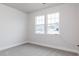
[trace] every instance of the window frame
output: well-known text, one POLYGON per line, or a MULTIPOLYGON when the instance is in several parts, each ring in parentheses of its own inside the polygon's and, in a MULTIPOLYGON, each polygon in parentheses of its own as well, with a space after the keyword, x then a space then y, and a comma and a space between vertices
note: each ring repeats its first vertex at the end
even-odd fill
POLYGON ((37 15, 39 16, 35 16, 35 24, 34 22, 35 26, 35 32, 34 30, 35 34, 45 34, 45 15, 37 15), (44 27, 43 25, 44 29, 43 33, 39 32, 41 33, 36 33, 36 26, 41 25, 43 24, 36 24, 36 18, 38 17, 42 17, 40 16, 44 16, 44 27))
MULTIPOLYGON (((48 13, 46 16, 46 34, 60 34, 60 13, 58 12, 53 12, 55 13, 48 13), (58 20, 59 18, 58 22, 59 26, 58 24, 58 33, 48 33, 48 15, 56 14, 57 13, 58 13, 58 20)), ((52 22, 52 24, 53 24, 53 23, 52 22)))
POLYGON ((39 15, 36 15, 34 18, 35 23, 33 24, 35 24, 34 29, 35 29, 34 32, 36 34, 49 34, 53 35, 56 34, 60 34, 60 14, 59 12, 55 12, 51 13, 39 15), (58 14, 59 19, 58 17, 59 21, 58 24, 59 22, 58 29, 58 33, 48 33, 48 15, 51 14, 55 14, 58 13, 59 15, 58 14), (39 16, 44 16, 44 33, 36 33, 36 17, 38 17, 39 16))

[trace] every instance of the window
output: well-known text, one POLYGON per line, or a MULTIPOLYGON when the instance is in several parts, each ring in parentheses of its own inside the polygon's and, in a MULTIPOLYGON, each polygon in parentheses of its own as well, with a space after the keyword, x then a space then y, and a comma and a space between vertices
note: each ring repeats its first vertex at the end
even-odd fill
POLYGON ((59 13, 55 13, 51 14, 48 14, 47 17, 47 34, 59 34, 59 13))
POLYGON ((37 16, 35 18, 35 33, 40 34, 46 34, 44 33, 49 34, 59 34, 59 13, 54 13, 52 14, 45 15, 37 16))
POLYGON ((45 17, 43 16, 36 16, 35 19, 35 33, 38 33, 43 34, 45 32, 44 29, 45 21, 45 17))

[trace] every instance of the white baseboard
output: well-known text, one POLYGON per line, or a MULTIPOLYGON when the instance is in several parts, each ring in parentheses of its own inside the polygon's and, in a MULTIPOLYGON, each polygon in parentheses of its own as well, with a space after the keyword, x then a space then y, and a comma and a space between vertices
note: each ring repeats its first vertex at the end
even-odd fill
POLYGON ((11 45, 8 46, 3 48, 0 48, 0 51, 8 49, 14 47, 27 43, 36 44, 36 45, 48 47, 58 49, 65 51, 76 53, 79 55, 79 51, 68 49, 60 47, 52 46, 44 44, 41 44, 37 42, 29 42, 23 41, 25 42, 22 42, 11 45))
POLYGON ((27 43, 25 40, 24 42, 22 42, 10 45, 6 47, 0 48, 0 51, 8 49, 14 47, 27 43))
POLYGON ((31 44, 35 44, 41 46, 52 48, 58 49, 61 50, 70 52, 75 53, 79 55, 79 51, 69 49, 60 47, 47 45, 45 44, 41 44, 37 42, 30 42, 31 44))

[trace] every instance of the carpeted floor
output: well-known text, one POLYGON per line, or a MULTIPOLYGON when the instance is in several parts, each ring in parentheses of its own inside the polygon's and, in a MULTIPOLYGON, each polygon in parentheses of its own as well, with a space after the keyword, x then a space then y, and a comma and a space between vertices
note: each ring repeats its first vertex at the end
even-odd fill
POLYGON ((8 49, 3 51, 0 51, 0 56, 77 56, 77 54, 68 52, 66 51, 59 50, 51 48, 39 46, 40 45, 30 44, 25 44, 11 48, 8 49))

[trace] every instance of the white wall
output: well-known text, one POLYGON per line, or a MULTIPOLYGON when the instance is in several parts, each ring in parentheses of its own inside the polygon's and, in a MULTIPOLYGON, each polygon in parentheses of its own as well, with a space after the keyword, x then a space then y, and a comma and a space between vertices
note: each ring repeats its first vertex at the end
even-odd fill
POLYGON ((0 4, 0 50, 8 48, 14 46, 28 42, 27 41, 27 14, 24 13, 13 8, 6 6, 2 4, 0 4))
POLYGON ((79 39, 78 34, 79 36, 79 32, 78 28, 79 30, 78 26, 79 28, 78 24, 79 20, 78 22, 79 18, 79 15, 78 17, 79 13, 79 6, 78 8, 79 5, 76 6, 76 4, 62 4, 64 5, 49 8, 47 9, 45 9, 31 13, 29 15, 29 22, 28 26, 29 24, 28 30, 29 34, 28 32, 29 36, 29 39, 31 43, 33 43, 41 45, 48 46, 53 48, 57 48, 61 49, 75 52, 79 52, 79 47, 75 46, 79 44, 79 39), (59 12, 60 14, 60 34, 58 35, 51 35, 41 34, 43 35, 39 34, 35 34, 34 31, 34 16, 47 14, 50 13, 54 13, 55 12, 59 12))
POLYGON ((79 36, 78 36, 79 34, 79 25, 78 27, 79 23, 78 24, 79 20, 79 5, 77 4, 64 4, 60 6, 48 8, 49 9, 44 9, 39 11, 28 14, 28 15, 22 12, 10 7, 6 6, 2 4, 0 4, 0 50, 3 49, 4 49, 14 46, 24 43, 28 42, 37 44, 47 46, 54 48, 65 49, 63 50, 68 50, 76 52, 79 52, 79 47, 75 46, 79 44, 79 38, 78 40, 79 36), (53 12, 59 12, 60 14, 60 34, 58 35, 51 35, 43 34, 45 35, 35 34, 34 31, 34 16, 45 14, 51 13, 55 13, 53 12), (28 29, 27 31, 27 27, 28 25, 28 29), (28 16, 28 21, 27 19, 28 16), (30 40, 27 40, 28 39, 30 40))

